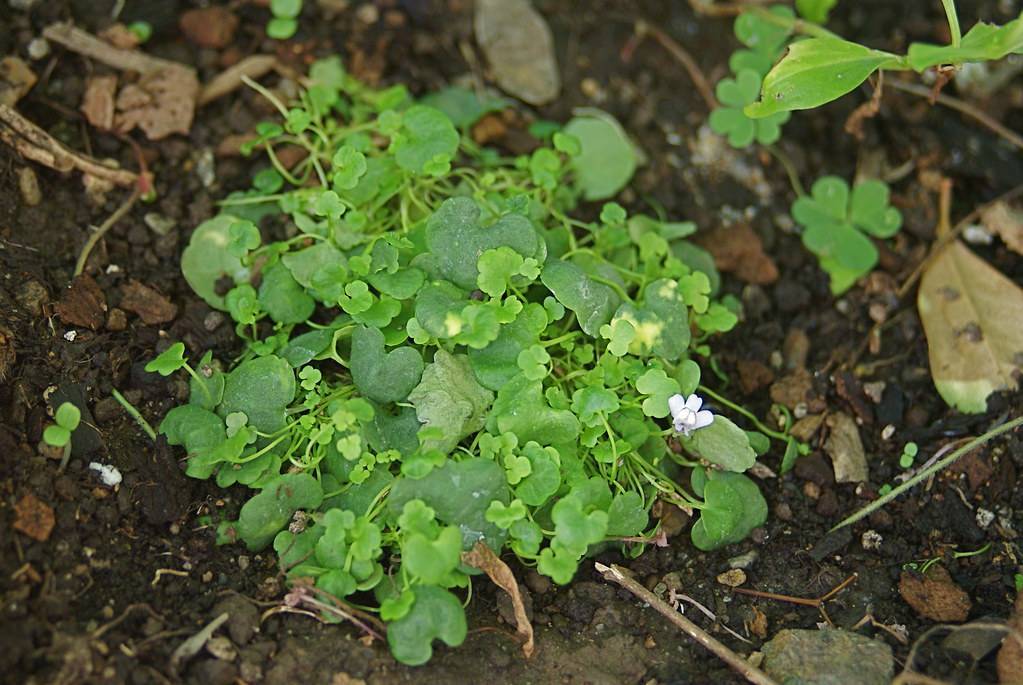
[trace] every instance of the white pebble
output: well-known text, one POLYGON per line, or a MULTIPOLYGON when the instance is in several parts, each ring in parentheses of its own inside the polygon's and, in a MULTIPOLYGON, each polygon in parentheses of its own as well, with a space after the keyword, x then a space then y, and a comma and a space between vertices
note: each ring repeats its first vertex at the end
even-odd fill
POLYGON ((50 46, 48 42, 45 38, 37 37, 30 41, 27 47, 27 53, 32 60, 40 60, 46 57, 50 52, 50 46))
POLYGON ((122 482, 122 476, 120 472, 116 467, 102 464, 98 462, 90 462, 89 469, 96 472, 102 483, 107 486, 112 488, 118 485, 122 482))
POLYGON ((977 525, 982 529, 988 528, 995 519, 995 513, 989 510, 982 508, 978 508, 976 511, 975 518, 977 525))
POLYGON ((862 547, 866 550, 875 550, 880 549, 883 539, 882 535, 875 530, 871 529, 863 533, 861 540, 862 547))
POLYGON ((77 337, 77 331, 72 329, 67 331, 62 337, 68 342, 74 342, 77 337))

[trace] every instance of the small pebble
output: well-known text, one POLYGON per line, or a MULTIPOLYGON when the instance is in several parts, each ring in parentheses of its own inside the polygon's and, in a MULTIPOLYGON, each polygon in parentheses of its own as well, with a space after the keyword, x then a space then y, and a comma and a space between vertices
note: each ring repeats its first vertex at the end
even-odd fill
POLYGON ((751 568, 759 555, 756 550, 752 550, 744 554, 733 557, 728 560, 729 567, 733 569, 741 569, 745 570, 751 568))
POLYGON ((72 329, 64 333, 63 338, 68 342, 74 342, 76 339, 78 334, 77 331, 72 329))
POLYGON ((240 570, 244 571, 248 569, 251 562, 249 557, 244 555, 240 555, 237 559, 237 563, 240 570))
POLYGON ((27 53, 32 60, 40 60, 46 57, 50 52, 50 46, 48 42, 45 38, 37 37, 30 41, 27 47, 27 53))
POLYGON ((735 568, 720 574, 716 578, 718 583, 733 588, 742 586, 747 581, 747 574, 741 569, 735 568))
POLYGON ((127 317, 124 311, 116 307, 111 309, 107 317, 106 328, 111 331, 115 332, 124 331, 127 327, 127 317))
POLYGON ((976 511, 975 518, 977 525, 982 529, 987 529, 995 519, 995 515, 992 511, 982 508, 978 508, 976 511))
POLYGON ((209 188, 216 182, 216 175, 214 155, 212 148, 204 148, 199 154, 198 158, 195 165, 195 171, 204 187, 209 188))
POLYGON ((17 170, 19 188, 22 198, 26 205, 33 207, 39 205, 42 200, 42 194, 38 183, 38 179, 34 170, 30 167, 23 167, 17 170))
POLYGON ((883 539, 882 535, 875 530, 872 529, 865 531, 861 537, 861 543, 864 550, 876 550, 880 549, 883 539))
POLYGON ((378 7, 373 3, 362 3, 356 11, 356 18, 361 22, 365 24, 374 24, 380 19, 380 12, 378 7))
POLYGON ((203 321, 203 326, 207 331, 212 332, 216 330, 225 320, 224 315, 218 311, 212 311, 206 315, 203 321))
POLYGON ((895 434, 896 430, 895 426, 892 424, 888 424, 882 429, 881 434, 881 439, 887 441, 895 434))
POLYGON ((880 404, 882 400, 884 391, 887 385, 885 381, 876 381, 872 382, 867 382, 863 384, 864 393, 876 404, 880 404))
POLYGON ((149 212, 144 215, 144 220, 147 226, 157 234, 161 236, 167 235, 176 225, 176 220, 155 212, 149 212))
POLYGON ((976 245, 991 245, 993 242, 993 236, 983 227, 977 224, 973 224, 966 227, 963 232, 963 239, 968 243, 976 245))

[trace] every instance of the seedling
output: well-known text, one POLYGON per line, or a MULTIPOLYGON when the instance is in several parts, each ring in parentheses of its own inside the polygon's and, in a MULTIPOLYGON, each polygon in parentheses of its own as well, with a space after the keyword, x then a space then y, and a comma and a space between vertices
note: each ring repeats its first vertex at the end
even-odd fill
POLYGON ((904 447, 899 462, 900 467, 904 469, 908 469, 912 467, 915 458, 918 452, 918 445, 914 442, 907 442, 904 447))
MULTIPOLYGON (((253 147, 264 150, 270 165, 255 172, 252 189, 225 199, 221 214, 196 228, 181 261, 186 280, 211 307, 229 312, 246 347, 231 370, 220 372, 208 353, 193 370, 177 342, 146 367, 165 376, 182 368, 192 376, 190 403, 170 410, 159 427, 170 443, 186 448, 188 475, 257 490, 234 521, 221 524, 218 537, 259 550, 272 545, 289 580, 312 579, 316 588, 341 598, 373 590, 393 654, 407 664, 426 662, 435 639, 457 646, 467 634, 462 602, 452 591, 470 583, 460 556, 481 540, 498 553, 507 550, 559 583, 569 583, 583 558, 608 544, 631 544, 635 554, 660 533, 648 513, 659 497, 700 515, 691 540, 705 550, 738 542, 766 520, 767 506, 755 483, 743 474, 757 459, 749 435, 720 411, 738 405, 699 403, 700 366, 716 336, 737 324, 736 305, 716 298, 712 260, 685 239, 696 227, 630 213, 609 201, 592 223, 570 215, 581 198, 608 198, 629 181, 639 157, 613 117, 592 111, 547 134, 551 144, 509 161, 462 135, 489 106, 466 93, 414 102, 402 86, 376 92, 355 80, 333 59, 313 64, 308 89, 292 104, 273 100, 283 123, 263 122, 253 147), (271 212, 288 224, 288 238, 274 239, 258 229, 259 218, 271 212), (290 169, 273 154, 277 144, 300 144, 309 154, 290 169)), ((756 442, 761 453, 771 442, 758 432, 756 442)))
POLYGON ((901 212, 889 206, 889 189, 882 181, 870 180, 857 183, 850 193, 849 185, 842 179, 834 176, 824 176, 813 185, 811 195, 798 198, 792 206, 792 216, 804 228, 802 239, 805 246, 819 258, 821 267, 829 274, 831 290, 837 295, 845 291, 858 279, 871 271, 878 261, 878 252, 870 238, 889 238, 897 233, 902 223, 901 212))
POLYGON ((269 37, 280 40, 286 40, 294 35, 298 27, 297 19, 302 9, 303 0, 270 0, 270 8, 273 18, 267 23, 266 32, 269 37))
POLYGON ((78 428, 81 418, 80 410, 73 404, 69 402, 64 402, 57 409, 54 415, 55 424, 46 427, 43 433, 43 441, 51 446, 64 449, 58 471, 63 472, 70 458, 72 449, 72 434, 78 428))

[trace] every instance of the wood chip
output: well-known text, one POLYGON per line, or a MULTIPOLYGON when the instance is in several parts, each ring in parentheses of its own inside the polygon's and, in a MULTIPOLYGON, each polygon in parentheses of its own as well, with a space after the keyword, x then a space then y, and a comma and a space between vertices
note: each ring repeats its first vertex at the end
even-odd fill
POLYGON ((12 107, 32 89, 38 79, 27 63, 15 56, 9 56, 0 60, 0 104, 12 107))
POLYGON ((104 324, 106 317, 107 305, 104 293, 92 277, 87 274, 79 274, 64 292, 60 300, 55 307, 56 314, 66 324, 97 330, 104 324))
POLYGON ((44 542, 48 540, 55 525, 55 516, 52 507, 41 501, 33 493, 27 493, 14 505, 15 515, 14 528, 28 536, 40 542, 44 542))
POLYGON ((903 571, 900 577, 899 588, 900 596, 920 615, 936 622, 961 622, 966 620, 972 605, 969 595, 956 585, 945 568, 936 564, 930 567, 926 574, 922 575, 912 571, 903 571))

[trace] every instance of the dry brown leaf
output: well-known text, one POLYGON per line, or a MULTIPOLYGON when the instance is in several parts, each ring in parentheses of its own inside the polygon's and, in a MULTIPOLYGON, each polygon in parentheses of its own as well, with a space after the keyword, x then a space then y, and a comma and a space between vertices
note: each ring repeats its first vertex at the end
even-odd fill
POLYGON ((55 517, 53 508, 40 500, 33 493, 27 493, 14 505, 15 519, 13 525, 15 529, 40 542, 45 542, 49 537, 55 525, 55 517))
POLYGON ((508 594, 512 602, 517 625, 517 633, 523 640, 522 650, 525 657, 530 659, 534 650, 533 630, 528 618, 517 581, 509 567, 483 542, 478 542, 471 551, 462 553, 462 562, 485 572, 495 584, 508 594))
POLYGON ((1015 685, 1023 682, 1023 628, 1023 593, 1017 595, 1012 616, 1007 623, 1007 627, 1012 631, 1004 638, 996 660, 999 682, 1003 685, 1015 685))
POLYGON ((80 109, 85 115, 90 124, 102 130, 110 130, 114 125, 115 98, 117 79, 116 75, 92 76, 88 81, 80 109))
POLYGON ((183 67, 169 66, 145 74, 138 82, 124 87, 118 95, 116 103, 118 112, 115 118, 115 128, 123 133, 137 127, 141 128, 150 140, 159 140, 175 133, 188 134, 192 122, 199 90, 199 82, 193 70, 183 67))
POLYGON ((939 393, 948 404, 964 412, 977 413, 985 411, 987 397, 993 392, 1017 387, 1023 361, 1023 290, 972 252, 957 240, 945 248, 936 256, 922 277, 917 304, 927 339, 932 377, 939 393))
POLYGON ((983 210, 981 214, 981 221, 988 230, 999 236, 1008 247, 1019 254, 1023 254, 1023 213, 1011 207, 1006 202, 998 202, 983 210))
POLYGON ((123 297, 120 304, 121 309, 135 313, 148 325, 156 325, 169 322, 174 319, 177 314, 177 307, 167 298, 154 289, 134 280, 121 287, 123 297))
POLYGON ((913 571, 903 571, 900 577, 899 592, 903 599, 921 616, 939 622, 961 622, 966 620, 972 605, 969 595, 956 585, 945 568, 939 565, 933 565, 923 576, 913 571))

